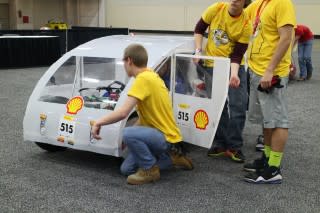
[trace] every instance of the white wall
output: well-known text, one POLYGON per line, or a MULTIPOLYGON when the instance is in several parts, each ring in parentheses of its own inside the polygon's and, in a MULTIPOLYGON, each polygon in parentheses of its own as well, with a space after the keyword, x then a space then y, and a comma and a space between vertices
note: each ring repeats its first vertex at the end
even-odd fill
MULTIPOLYGON (((152 30, 161 30, 184 31, 193 31, 195 25, 205 8, 218 0, 106 0, 105 8, 106 14, 106 26, 119 27, 127 27, 131 29, 152 30)), ((310 26, 314 33, 320 35, 320 16, 318 14, 320 10, 320 0, 292 0, 296 7, 297 19, 298 23, 301 23, 310 26)))
POLYGON ((65 22, 66 17, 65 12, 66 14, 65 7, 65 1, 63 0, 54 0, 56 1, 48 0, 33 0, 33 12, 34 16, 33 23, 34 29, 39 29, 51 20, 55 22, 65 22))
POLYGON ((215 1, 209 0, 135 0, 107 0, 106 9, 106 26, 121 27, 128 27, 132 29, 155 30, 189 31, 193 29, 195 23, 200 17, 202 12, 206 7, 215 1))
POLYGON ((33 0, 16 0, 16 14, 15 12, 16 20, 16 29, 33 29, 33 0), (28 16, 29 18, 29 23, 23 23, 22 16, 24 16, 28 16), (19 12, 20 10, 22 15, 20 18, 18 15, 18 10, 19 12))
POLYGON ((296 9, 297 23, 299 24, 303 24, 307 26, 312 30, 314 34, 319 35, 320 35, 320 14, 319 16, 320 10, 320 0, 318 4, 319 5, 296 5, 296 9))
POLYGON ((65 1, 66 7, 66 23, 67 23, 69 27, 72 26, 77 25, 78 21, 78 11, 77 0, 67 0, 65 1))
POLYGON ((99 24, 99 11, 99 0, 89 0, 91 1, 83 0, 79 0, 79 23, 80 23, 85 26, 98 26, 99 24))
POLYGON ((0 3, 0 30, 3 29, 9 29, 9 4, 7 3, 0 3))
POLYGON ((37 0, 0 0, 0 3, 9 1, 10 7, 10 20, 13 20, 9 27, 12 29, 39 29, 43 26, 50 20, 58 22, 66 22, 69 26, 76 25, 78 26, 105 27, 105 0, 37 0), (23 18, 18 16, 18 11, 20 10, 23 16, 29 16, 29 23, 23 23, 23 18))
POLYGON ((316 35, 320 35, 320 24, 319 26, 320 20, 320 16, 318 15, 320 11, 320 0, 291 0, 294 2, 296 10, 297 22, 299 24, 303 24, 310 27, 310 28, 316 35))
MULTIPOLYGON (((10 25, 12 29, 38 29, 49 20, 54 19, 58 21, 64 21, 71 25, 85 26, 116 27, 127 27, 131 29, 152 30, 192 31, 196 22, 198 21, 205 8, 218 0, 89 0, 11 0, 0 0, 0 3, 10 3, 10 25), (22 24, 22 18, 18 17, 18 10, 21 10, 23 15, 29 16, 29 24, 22 24)), ((295 3, 298 23, 304 24, 310 27, 316 35, 320 35, 320 16, 318 15, 320 10, 320 0, 291 0, 295 3)))

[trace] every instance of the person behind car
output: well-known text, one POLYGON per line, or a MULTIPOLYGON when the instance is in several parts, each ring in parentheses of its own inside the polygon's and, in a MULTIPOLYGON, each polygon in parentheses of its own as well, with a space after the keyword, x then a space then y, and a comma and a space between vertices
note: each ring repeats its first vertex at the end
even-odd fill
POLYGON ((312 64, 312 57, 311 59, 313 42, 314 37, 312 32, 307 26, 303 25, 297 25, 297 28, 295 28, 295 36, 294 47, 298 42, 298 59, 300 71, 299 78, 296 80, 300 81, 309 80, 312 76, 313 67, 312 64))
POLYGON ((129 77, 134 77, 135 80, 128 92, 128 97, 122 106, 111 113, 95 121, 92 130, 92 136, 97 139, 101 139, 100 130, 102 126, 114 123, 127 118, 130 113, 136 108, 139 118, 137 125, 124 128, 123 135, 123 142, 128 146, 128 155, 122 164, 120 169, 122 174, 128 175, 127 180, 128 184, 142 184, 156 181, 160 179, 160 169, 167 169, 175 166, 190 170, 193 168, 192 161, 181 152, 182 137, 180 131, 175 122, 171 100, 167 89, 162 79, 151 69, 147 67, 148 56, 146 50, 142 45, 136 44, 131 44, 125 49, 123 57, 124 67, 129 77))
POLYGON ((260 124, 263 120, 264 148, 262 158, 256 160, 252 163, 244 165, 244 171, 253 171, 246 175, 244 180, 251 183, 261 183, 278 184, 282 182, 282 175, 280 169, 280 165, 285 147, 288 137, 288 131, 289 125, 287 103, 286 99, 289 70, 291 59, 291 48, 292 38, 296 24, 295 12, 293 4, 291 0, 256 0, 247 7, 246 10, 254 26, 254 30, 251 42, 249 46, 247 56, 251 82, 250 83, 250 95, 249 118, 252 111, 261 111, 260 115, 261 119, 255 120, 260 124))
MULTIPOLYGON (((171 77, 171 59, 167 59, 164 63, 160 65, 162 66, 158 69, 158 73, 164 82, 167 88, 170 89, 171 77)), ((180 70, 177 70, 177 74, 175 78, 175 92, 181 94, 187 94, 189 90, 190 90, 186 80, 185 81, 185 76, 182 75, 184 74, 178 71, 180 70)))
MULTIPOLYGON (((256 139, 256 141, 255 150, 258 151, 262 152, 264 149, 264 140, 263 135, 264 134, 259 134, 256 139)), ((247 72, 247 91, 248 95, 247 110, 248 112, 249 107, 249 103, 250 97, 249 99, 250 93, 250 74, 247 70, 246 74, 247 72)), ((252 2, 251 0, 246 0, 245 3, 244 8, 248 7, 252 2)), ((263 125, 261 122, 261 131, 262 129, 261 133, 263 132, 263 125)), ((257 104, 259 104, 258 102, 257 104)))
MULTIPOLYGON (((202 55, 202 44, 205 31, 209 28, 208 33, 208 39, 204 53, 204 55, 211 56, 230 57, 231 61, 230 78, 229 82, 230 88, 228 94, 228 98, 225 104, 217 130, 213 145, 207 154, 212 157, 226 156, 230 157, 233 161, 242 163, 246 159, 242 152, 243 140, 242 133, 245 125, 248 94, 247 93, 246 74, 244 65, 243 56, 247 48, 252 32, 252 28, 248 16, 243 10, 246 0, 230 0, 230 3, 221 2, 216 3, 208 7, 204 12, 196 25, 194 32, 195 44, 196 48, 195 55, 202 55)), ((202 66, 205 71, 205 75, 210 74, 211 79, 214 64, 210 60, 205 60, 202 66)), ((211 97, 211 84, 205 79, 205 85, 210 91, 208 97, 211 97)), ((194 62, 199 62, 199 59, 194 62)))

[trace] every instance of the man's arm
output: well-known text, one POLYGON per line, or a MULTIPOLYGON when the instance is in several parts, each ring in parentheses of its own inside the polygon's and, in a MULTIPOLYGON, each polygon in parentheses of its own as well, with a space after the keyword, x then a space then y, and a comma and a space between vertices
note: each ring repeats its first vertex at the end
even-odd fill
POLYGON ((264 89, 269 88, 271 85, 271 81, 273 76, 273 72, 282 59, 286 52, 290 46, 292 40, 293 30, 294 29, 292 25, 286 25, 277 29, 280 37, 277 47, 266 70, 263 77, 261 78, 260 83, 261 87, 264 89))
POLYGON ((203 34, 196 33, 194 34, 195 46, 196 50, 202 50, 203 35, 203 34))
MULTIPOLYGON (((196 25, 194 32, 195 50, 195 54, 201 55, 202 51, 202 47, 203 39, 204 34, 209 25, 201 18, 196 25)), ((194 60, 196 63, 199 62, 199 59, 194 59, 194 60)))
POLYGON ((99 119, 95 121, 91 131, 92 135, 95 139, 101 139, 101 137, 99 135, 101 126, 111 124, 119 121, 122 120, 127 117, 137 104, 139 100, 137 98, 130 96, 129 95, 125 102, 121 107, 114 111, 110 114, 106 115, 99 119))
POLYGON ((235 88, 239 87, 240 83, 240 79, 239 79, 238 75, 240 64, 238 63, 232 62, 230 65, 230 71, 231 69, 230 76, 229 85, 231 88, 235 88))
POLYGON ((203 18, 200 18, 200 19, 197 23, 195 27, 194 32, 195 46, 196 50, 202 50, 202 48, 203 36, 209 25, 209 24, 204 21, 203 18))
POLYGON ((243 57, 248 46, 248 44, 245 44, 237 42, 234 47, 233 51, 230 56, 231 62, 231 66, 230 71, 231 69, 230 81, 229 83, 230 87, 235 88, 239 87, 240 83, 240 80, 238 76, 239 68, 243 57))

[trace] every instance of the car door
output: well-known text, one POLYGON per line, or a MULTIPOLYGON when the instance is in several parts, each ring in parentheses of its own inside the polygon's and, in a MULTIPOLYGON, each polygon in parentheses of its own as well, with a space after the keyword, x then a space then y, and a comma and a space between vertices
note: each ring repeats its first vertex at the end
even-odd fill
POLYGON ((228 92, 230 61, 228 58, 224 58, 203 56, 198 56, 186 54, 176 54, 173 58, 171 82, 173 105, 176 121, 182 133, 184 141, 196 145, 207 148, 211 147, 213 141, 228 92), (214 68, 206 68, 202 65, 199 65, 203 62, 214 62, 214 68), (196 58, 200 58, 200 63, 195 63, 196 58))

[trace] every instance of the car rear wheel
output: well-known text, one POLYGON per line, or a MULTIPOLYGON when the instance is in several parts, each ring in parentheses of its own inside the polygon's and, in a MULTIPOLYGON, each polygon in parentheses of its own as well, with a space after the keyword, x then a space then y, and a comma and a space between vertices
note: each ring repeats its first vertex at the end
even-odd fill
POLYGON ((67 149, 67 147, 57 146, 49 144, 37 142, 34 143, 40 147, 40 148, 45 150, 49 152, 54 152, 63 151, 67 149))

